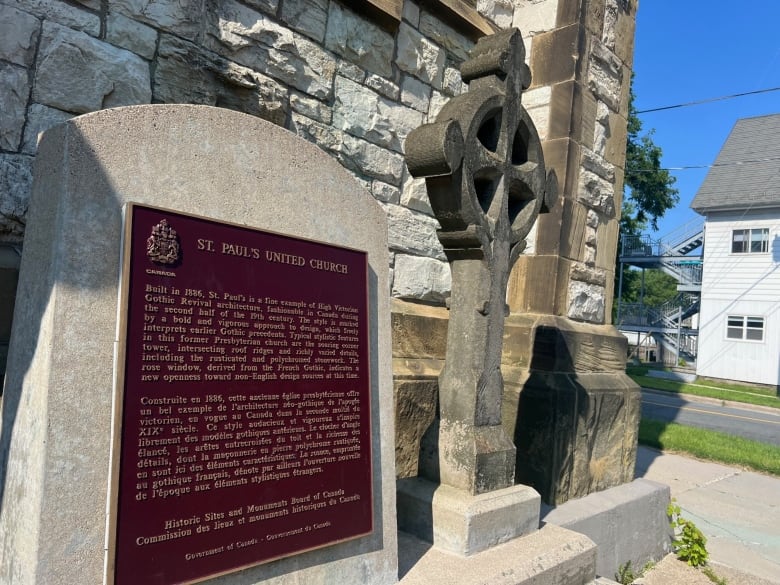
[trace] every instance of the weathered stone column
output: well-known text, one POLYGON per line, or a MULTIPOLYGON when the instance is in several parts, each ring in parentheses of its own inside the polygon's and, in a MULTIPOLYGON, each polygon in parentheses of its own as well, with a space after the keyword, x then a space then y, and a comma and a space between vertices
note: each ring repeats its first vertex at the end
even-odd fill
MULTIPOLYGON (((556 186, 555 174, 546 175, 541 145, 533 123, 520 105, 521 92, 530 84, 530 73, 524 62, 525 52, 519 31, 513 29, 481 39, 461 69, 463 80, 469 83, 469 92, 453 99, 442 109, 435 123, 422 126, 411 133, 406 144, 407 164, 412 175, 425 177, 431 205, 441 226, 438 234, 452 269, 453 285, 445 366, 439 378, 439 419, 431 434, 437 447, 429 458, 421 460, 420 474, 434 485, 440 482, 439 503, 447 493, 443 523, 436 519, 437 502, 433 499, 432 529, 434 543, 467 555, 520 534, 529 528, 529 515, 517 504, 535 498, 527 488, 514 485, 515 449, 501 422, 503 379, 500 367, 506 306, 506 289, 510 268, 525 246, 525 239, 544 204, 545 193, 554 194, 556 186), (454 517, 461 519, 464 532, 447 525, 454 517), (472 523, 472 516, 484 518, 472 523)), ((401 481, 407 492, 424 480, 401 481)))
MULTIPOLYGON (((561 179, 561 198, 548 215, 539 218, 533 253, 519 258, 510 279, 508 299, 513 314, 508 320, 504 368, 507 382, 504 422, 517 447, 516 481, 534 486, 548 503, 554 504, 633 480, 639 412, 639 389, 625 374, 626 340, 610 325, 615 261, 622 188, 636 3, 632 0, 559 0, 548 21, 537 22, 530 61, 535 80, 529 91, 549 94, 548 126, 540 129, 546 161, 561 179)), ((516 16, 520 23, 539 14, 520 10, 516 16)))

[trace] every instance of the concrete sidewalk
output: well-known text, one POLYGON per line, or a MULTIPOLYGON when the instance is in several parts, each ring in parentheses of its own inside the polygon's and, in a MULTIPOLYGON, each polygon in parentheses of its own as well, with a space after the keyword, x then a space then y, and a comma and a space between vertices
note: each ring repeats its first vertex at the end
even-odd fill
POLYGON ((780 585, 780 478, 744 471, 740 469, 672 454, 666 454, 640 445, 638 452, 636 476, 667 484, 671 489, 671 495, 681 507, 683 516, 696 524, 707 537, 707 548, 710 553, 710 561, 780 585))

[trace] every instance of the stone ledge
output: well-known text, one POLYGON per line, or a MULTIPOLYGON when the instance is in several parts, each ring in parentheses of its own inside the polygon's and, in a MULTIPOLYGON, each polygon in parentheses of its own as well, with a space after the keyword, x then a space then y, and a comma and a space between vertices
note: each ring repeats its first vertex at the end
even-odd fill
POLYGON ((598 545, 596 569, 599 575, 610 576, 615 575, 620 566, 631 560, 633 567, 642 567, 649 561, 658 561, 670 552, 671 533, 666 509, 670 501, 670 488, 666 485, 643 479, 638 479, 629 483, 567 502, 553 509, 548 508, 543 512, 542 521, 547 524, 553 524, 586 535, 598 545))
POLYGON ((549 525, 531 534, 511 541, 470 557, 459 557, 437 549, 429 544, 403 532, 399 533, 399 585, 522 585, 590 585, 595 577, 596 546, 588 537, 553 525, 549 525))

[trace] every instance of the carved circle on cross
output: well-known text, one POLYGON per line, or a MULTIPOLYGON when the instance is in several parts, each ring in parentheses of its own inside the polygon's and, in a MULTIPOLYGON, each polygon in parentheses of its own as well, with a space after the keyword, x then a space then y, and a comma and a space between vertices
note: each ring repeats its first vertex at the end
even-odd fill
POLYGON ((547 176, 540 139, 532 120, 520 102, 522 91, 530 84, 530 72, 524 62, 524 50, 520 33, 515 29, 481 39, 461 69, 464 81, 469 81, 469 91, 452 99, 442 108, 434 123, 425 125, 410 133, 406 143, 406 159, 411 175, 425 178, 431 205, 441 225, 439 236, 446 249, 481 249, 490 256, 494 240, 507 242, 512 249, 511 263, 525 246, 525 240, 540 212, 548 210, 557 194, 557 181, 553 172, 547 176))
POLYGON ((496 237, 496 230, 511 230, 510 243, 514 244, 526 238, 540 210, 546 186, 545 168, 539 139, 534 126, 525 110, 521 108, 519 103, 507 104, 504 95, 495 95, 485 100, 471 120, 465 141, 463 187, 468 189, 478 204, 488 225, 491 236, 496 237))

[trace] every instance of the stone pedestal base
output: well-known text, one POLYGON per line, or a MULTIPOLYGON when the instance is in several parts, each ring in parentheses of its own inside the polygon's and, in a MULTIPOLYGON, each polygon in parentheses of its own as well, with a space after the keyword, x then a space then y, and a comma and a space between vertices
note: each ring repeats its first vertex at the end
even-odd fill
POLYGON ((626 339, 611 326, 588 325, 553 316, 531 316, 508 321, 505 360, 504 425, 517 449, 515 481, 535 488, 547 504, 556 505, 633 480, 641 402, 640 388, 625 374, 626 339))
POLYGON ((539 525, 540 495, 530 487, 519 485, 474 496, 448 486, 436 484, 421 478, 406 478, 397 481, 397 504, 399 529, 432 543, 436 547, 463 556, 469 556, 537 530, 539 525))

